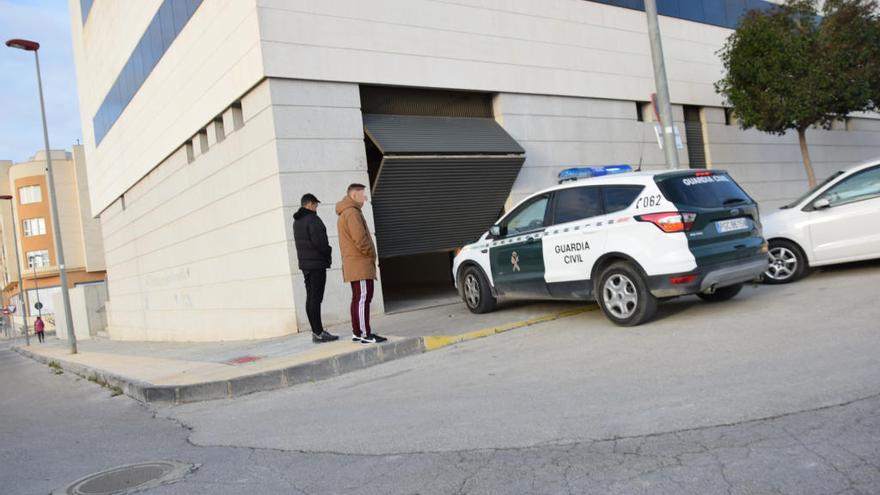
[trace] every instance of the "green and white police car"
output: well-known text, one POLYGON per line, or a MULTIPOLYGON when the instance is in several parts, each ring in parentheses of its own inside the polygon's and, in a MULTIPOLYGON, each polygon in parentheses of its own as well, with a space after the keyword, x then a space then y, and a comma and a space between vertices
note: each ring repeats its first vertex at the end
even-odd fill
POLYGON ((724 170, 692 170, 649 172, 627 172, 629 166, 565 170, 559 179, 582 174, 594 177, 571 180, 529 196, 501 218, 476 242, 463 247, 454 260, 453 271, 456 287, 470 311, 480 314, 494 310, 498 296, 538 299, 597 300, 608 319, 621 326, 632 326, 651 320, 660 300, 690 294, 712 302, 732 299, 742 288, 744 283, 761 276, 768 266, 767 244, 762 236, 758 206, 724 170))

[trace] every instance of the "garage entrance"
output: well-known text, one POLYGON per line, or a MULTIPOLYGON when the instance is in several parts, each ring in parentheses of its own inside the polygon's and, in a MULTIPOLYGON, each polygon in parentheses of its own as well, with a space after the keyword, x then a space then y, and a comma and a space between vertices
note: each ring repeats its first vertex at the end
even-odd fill
POLYGON ((451 271, 452 257, 456 249, 477 239, 498 217, 525 159, 524 149, 493 119, 491 94, 416 89, 361 86, 361 95, 368 165, 386 310, 392 312, 439 304, 456 300, 451 271))

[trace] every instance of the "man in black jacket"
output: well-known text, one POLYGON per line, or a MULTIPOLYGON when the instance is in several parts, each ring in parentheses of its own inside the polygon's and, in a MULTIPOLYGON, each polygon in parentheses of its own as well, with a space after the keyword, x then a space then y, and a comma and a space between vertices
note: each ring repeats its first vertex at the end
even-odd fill
POLYGON ((316 343, 335 341, 338 337, 324 330, 321 318, 321 305, 323 298, 326 281, 326 271, 331 265, 331 248, 329 244, 324 224, 316 213, 319 201, 313 194, 307 193, 301 197, 301 207, 293 216, 294 220, 293 229, 299 267, 303 274, 307 292, 306 309, 312 332, 312 340, 316 343))

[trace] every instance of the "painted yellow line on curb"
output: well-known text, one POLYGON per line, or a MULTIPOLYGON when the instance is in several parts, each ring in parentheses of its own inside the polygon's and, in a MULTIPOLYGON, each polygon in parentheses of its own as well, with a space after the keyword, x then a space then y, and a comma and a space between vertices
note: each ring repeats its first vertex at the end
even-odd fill
POLYGON ((542 316, 526 320, 501 325, 473 331, 458 335, 446 336, 427 336, 423 338, 426 351, 431 351, 458 343, 477 339, 541 323, 577 315, 587 312, 598 310, 598 305, 591 305, 575 309, 547 314, 542 316))

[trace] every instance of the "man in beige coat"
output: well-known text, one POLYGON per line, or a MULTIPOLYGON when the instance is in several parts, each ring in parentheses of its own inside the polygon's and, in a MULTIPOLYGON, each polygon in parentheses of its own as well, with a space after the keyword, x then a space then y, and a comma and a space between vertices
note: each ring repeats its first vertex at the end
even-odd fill
POLYGON ((346 197, 336 204, 338 234, 342 261, 342 269, 344 281, 350 283, 352 291, 351 314, 353 341, 364 343, 380 343, 388 340, 371 332, 369 317, 370 311, 369 307, 373 296, 376 274, 376 249, 361 210, 367 199, 364 184, 351 184, 348 188, 346 197))

